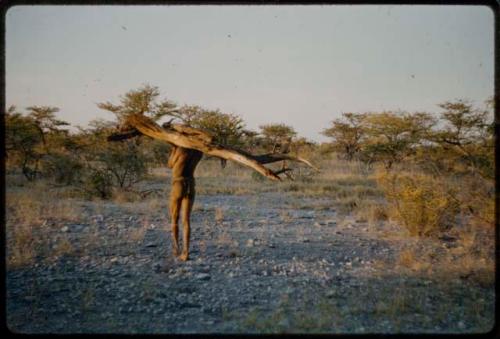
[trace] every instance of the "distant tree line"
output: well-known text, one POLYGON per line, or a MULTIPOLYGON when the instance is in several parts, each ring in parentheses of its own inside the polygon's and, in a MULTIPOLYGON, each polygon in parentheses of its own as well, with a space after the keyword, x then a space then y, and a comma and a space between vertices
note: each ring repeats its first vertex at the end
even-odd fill
POLYGON ((441 111, 438 117, 425 112, 392 112, 344 113, 341 118, 332 121, 331 126, 322 131, 323 135, 332 139, 331 146, 338 156, 350 161, 360 161, 372 166, 377 163, 382 164, 385 171, 379 173, 378 181, 394 211, 395 217, 415 235, 430 235, 442 232, 457 224, 457 220, 468 220, 472 223, 494 224, 494 179, 495 173, 494 142, 493 99, 488 99, 483 107, 479 108, 464 100, 458 100, 439 104, 441 111))
POLYGON ((304 138, 297 138, 293 128, 284 124, 269 124, 260 126, 260 133, 247 129, 242 118, 236 115, 189 105, 179 106, 169 100, 160 100, 158 87, 145 85, 138 89, 129 91, 120 97, 118 105, 108 102, 99 103, 97 107, 115 114, 115 121, 92 120, 87 128, 77 127, 77 132, 71 132, 67 129, 71 124, 56 118, 59 108, 44 106, 28 107, 23 114, 13 105, 5 113, 6 139, 6 164, 9 171, 19 171, 29 181, 46 178, 59 185, 72 185, 88 196, 111 197, 114 188, 130 189, 148 173, 148 167, 166 165, 170 145, 145 137, 115 143, 106 142, 106 137, 111 134, 128 114, 143 114, 156 121, 166 117, 191 126, 202 129, 213 135, 217 143, 243 148, 251 151, 274 152, 297 152, 306 145, 310 146, 314 144, 304 138))
POLYGON ((438 115, 422 112, 391 111, 358 113, 354 112, 344 113, 321 132, 332 141, 320 145, 298 135, 292 127, 282 123, 261 124, 258 131, 249 130, 240 116, 198 106, 178 105, 173 101, 160 98, 159 88, 146 85, 122 95, 118 103, 104 102, 96 106, 115 115, 115 121, 92 120, 87 128, 77 127, 77 132, 68 130, 69 123, 56 118, 59 108, 46 106, 30 106, 22 113, 14 106, 9 107, 4 115, 5 127, 6 165, 8 172, 21 173, 29 182, 44 178, 55 185, 69 186, 88 197, 110 198, 116 190, 133 190, 136 183, 145 178, 150 167, 166 165, 170 145, 142 136, 120 142, 107 142, 106 137, 114 132, 128 114, 143 114, 154 120, 171 119, 210 132, 217 143, 245 149, 255 153, 278 152, 295 154, 305 153, 318 159, 330 152, 345 160, 361 162, 378 172, 377 181, 400 222, 416 235, 430 235, 448 228, 461 215, 493 225, 494 215, 494 148, 493 99, 488 100, 483 107, 477 107, 464 99, 439 104, 441 111, 438 115))
POLYGON ((488 179, 493 179, 494 175, 494 130, 492 109, 494 100, 490 99, 486 103, 486 107, 480 109, 463 100, 443 103, 438 105, 442 110, 439 117, 423 112, 403 112, 343 113, 342 118, 334 120, 329 128, 323 129, 322 134, 332 139, 331 144, 340 157, 349 160, 356 159, 371 164, 379 161, 389 170, 394 164, 410 159, 431 160, 436 169, 451 169, 448 167, 459 164, 488 179))

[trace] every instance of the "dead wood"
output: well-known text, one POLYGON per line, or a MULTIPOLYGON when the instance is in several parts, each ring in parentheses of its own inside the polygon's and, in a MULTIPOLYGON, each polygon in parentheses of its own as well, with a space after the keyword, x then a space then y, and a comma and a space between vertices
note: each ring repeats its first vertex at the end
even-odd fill
POLYGON ((278 175, 286 171, 280 171, 274 172, 262 165, 279 161, 286 160, 301 162, 316 170, 319 170, 305 159, 284 154, 277 154, 273 153, 258 155, 253 155, 245 151, 230 147, 226 145, 223 146, 213 142, 213 137, 206 132, 185 125, 168 123, 164 124, 163 128, 150 119, 142 115, 130 115, 125 122, 128 127, 126 132, 117 133, 108 137, 109 141, 121 140, 133 137, 142 134, 181 147, 198 150, 210 156, 218 157, 222 159, 231 160, 253 169, 263 175, 273 180, 282 180, 278 175))

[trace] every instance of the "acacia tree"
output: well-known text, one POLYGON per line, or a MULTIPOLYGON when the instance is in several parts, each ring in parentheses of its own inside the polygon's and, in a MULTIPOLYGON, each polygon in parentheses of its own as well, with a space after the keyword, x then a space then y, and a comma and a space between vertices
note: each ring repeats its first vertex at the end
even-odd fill
POLYGON ((5 117, 5 143, 7 159, 7 163, 16 166, 20 166, 22 172, 26 179, 30 181, 34 180, 38 171, 39 164, 42 154, 37 146, 41 143, 41 136, 32 118, 17 112, 15 106, 11 106, 7 111, 5 117))
POLYGON ((11 106, 5 113, 6 134, 5 138, 7 155, 9 162, 15 166, 19 166, 24 176, 30 181, 38 177, 41 172, 41 167, 50 160, 50 156, 58 151, 64 143, 68 132, 60 127, 70 125, 66 122, 55 118, 55 113, 59 111, 58 107, 42 106, 32 106, 27 108, 28 113, 23 115, 16 110, 15 106, 11 106))
MULTIPOLYGON (((437 144, 441 147, 450 163, 455 164, 458 162, 465 164, 468 169, 487 179, 494 179, 494 138, 492 114, 488 107, 485 109, 477 109, 469 102, 462 100, 458 100, 453 102, 447 102, 437 105, 443 109, 440 118, 444 125, 442 129, 434 132, 429 135, 429 139, 437 144)), ((491 100, 485 104, 491 104, 491 100)))
POLYGON ((430 114, 419 112, 411 114, 407 112, 383 112, 381 113, 373 113, 367 114, 363 120, 366 139, 363 143, 361 154, 361 159, 369 163, 376 161, 382 162, 386 169, 390 169, 394 163, 400 162, 415 152, 416 146, 421 144, 426 134, 435 123, 435 120, 430 114))
MULTIPOLYGON (((116 117, 121 126, 128 116, 133 115, 144 115, 156 121, 165 116, 169 116, 177 119, 187 125, 204 130, 213 135, 215 141, 223 145, 239 146, 243 143, 242 139, 244 124, 242 119, 237 115, 223 113, 218 110, 208 110, 204 109, 199 106, 191 106, 185 105, 181 107, 177 107, 172 101, 166 100, 158 101, 159 93, 158 87, 145 85, 138 89, 130 91, 120 97, 120 104, 116 105, 110 102, 99 103, 97 107, 112 112, 116 117)), ((157 151, 163 151, 166 147, 160 147, 156 144, 150 143, 156 147, 151 153, 156 154, 156 158, 161 160, 157 155, 157 151)))
POLYGON ((267 124, 259 126, 261 135, 263 136, 263 144, 268 147, 272 147, 273 152, 280 148, 280 151, 287 151, 286 146, 290 146, 294 138, 297 134, 293 127, 286 125, 282 123, 275 123, 273 124, 267 124))
POLYGON ((351 160, 360 152, 363 139, 365 137, 363 121, 366 115, 359 113, 353 113, 347 112, 342 114, 342 118, 334 120, 331 127, 324 130, 320 133, 333 139, 333 150, 338 152, 347 160, 351 160))
POLYGON ((198 106, 185 105, 177 109, 171 111, 165 114, 179 120, 186 125, 206 131, 214 137, 214 141, 222 145, 241 146, 244 142, 242 139, 246 132, 244 129, 245 126, 242 118, 236 115, 224 113, 218 109, 214 110, 208 110, 198 106))
POLYGON ((138 114, 147 116, 155 121, 170 113, 176 109, 176 104, 171 101, 166 99, 158 101, 158 98, 160 93, 158 87, 146 84, 135 90, 131 90, 120 97, 120 104, 116 105, 109 102, 98 103, 98 108, 111 112, 116 116, 118 123, 122 123, 128 115, 138 114))
POLYGON ((79 146, 72 152, 69 160, 76 159, 78 164, 83 164, 74 183, 74 185, 87 196, 97 196, 104 199, 110 198, 113 195, 115 188, 127 190, 131 190, 136 183, 143 179, 147 172, 147 166, 149 160, 140 144, 133 141, 128 140, 118 143, 109 143, 106 139, 108 135, 114 131, 114 123, 109 121, 99 120, 94 120, 89 123, 89 128, 79 127, 79 132, 74 138, 74 143, 79 146))
MULTIPOLYGON (((110 144, 106 142, 106 135, 110 135, 113 127, 108 123, 100 121, 94 121, 94 129, 86 132, 95 137, 99 138, 103 144, 100 149, 96 149, 93 153, 101 163, 105 164, 108 171, 118 187, 129 188, 143 177, 147 171, 147 162, 154 159, 157 162, 162 162, 167 158, 162 153, 167 154, 169 147, 166 145, 160 145, 156 142, 152 141, 146 141, 144 147, 140 147, 142 137, 138 134, 138 138, 134 140, 125 140, 119 143, 114 143, 110 144)), ((137 114, 146 116, 156 121, 165 116, 173 114, 178 110, 175 103, 167 99, 159 100, 160 92, 158 87, 146 84, 137 89, 129 91, 120 97, 120 104, 114 104, 108 101, 101 103, 97 103, 99 108, 110 112, 114 114, 117 120, 118 125, 121 127, 128 116, 137 114)))
POLYGON ((51 153, 51 148, 57 148, 61 141, 60 136, 66 134, 68 130, 60 129, 61 126, 66 126, 70 125, 66 121, 60 120, 55 117, 55 113, 59 112, 59 108, 48 106, 31 106, 27 107, 28 115, 33 121, 40 135, 44 147, 47 154, 51 153))
POLYGON ((177 109, 169 111, 167 115, 177 119, 183 123, 187 125, 191 126, 193 121, 194 120, 200 115, 201 115, 204 110, 201 106, 195 105, 183 105, 177 109))
POLYGON ((215 141, 223 145, 241 146, 243 143, 241 139, 243 135, 245 126, 243 120, 238 115, 223 113, 218 110, 204 110, 195 116, 191 122, 191 127, 199 128, 207 131, 215 137, 215 141))

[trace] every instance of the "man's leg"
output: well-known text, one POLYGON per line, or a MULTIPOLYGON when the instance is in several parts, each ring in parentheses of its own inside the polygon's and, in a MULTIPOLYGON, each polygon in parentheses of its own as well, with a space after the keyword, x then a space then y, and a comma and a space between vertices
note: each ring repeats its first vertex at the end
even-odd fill
POLYGON ((192 208, 194 201, 194 194, 190 194, 182 200, 182 212, 183 234, 183 250, 180 259, 184 261, 188 260, 189 256, 190 232, 190 216, 192 208))
POLYGON ((178 232, 178 226, 179 214, 181 206, 182 196, 182 185, 178 182, 174 182, 171 187, 170 202, 171 227, 172 229, 173 253, 176 257, 179 255, 178 232))

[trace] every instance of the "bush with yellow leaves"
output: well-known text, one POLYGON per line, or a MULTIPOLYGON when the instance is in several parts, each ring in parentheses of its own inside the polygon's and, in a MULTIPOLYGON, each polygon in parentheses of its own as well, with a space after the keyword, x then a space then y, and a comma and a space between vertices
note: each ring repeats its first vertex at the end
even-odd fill
POLYGON ((439 179, 426 174, 419 173, 401 172, 397 173, 393 172, 380 171, 376 176, 377 182, 383 191, 389 203, 389 211, 391 218, 400 223, 408 230, 411 235, 424 236, 435 236, 448 229, 455 224, 457 214, 460 212, 460 203, 455 197, 455 193, 446 183, 443 179, 439 179))

